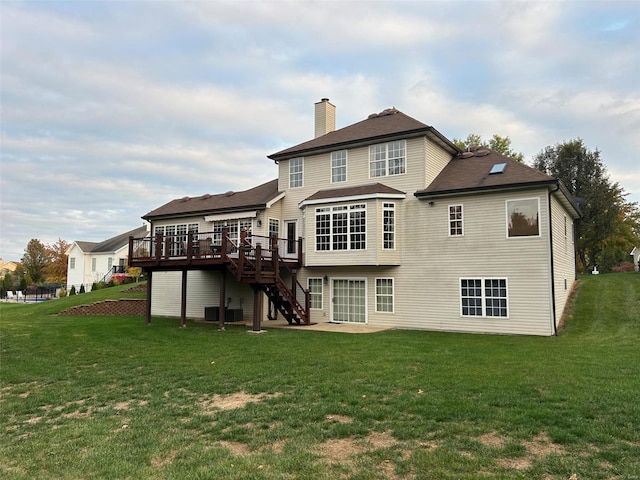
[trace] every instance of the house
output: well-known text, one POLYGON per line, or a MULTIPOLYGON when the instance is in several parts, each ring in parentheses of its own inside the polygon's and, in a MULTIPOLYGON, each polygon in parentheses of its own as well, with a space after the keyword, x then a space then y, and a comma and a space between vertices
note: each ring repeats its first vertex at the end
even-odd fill
POLYGON ((67 276, 67 291, 74 285, 77 292, 83 284, 86 291, 90 291, 94 282, 108 282, 114 273, 124 273, 126 269, 129 239, 130 236, 143 237, 148 234, 146 225, 100 242, 74 241, 65 253, 68 257, 67 276))
POLYGON ((463 152, 437 130, 393 108, 382 111, 352 125, 336 130, 334 106, 326 98, 315 104, 315 138, 267 156, 277 165, 278 179, 245 191, 176 199, 143 216, 152 227, 153 238, 130 240, 130 263, 148 272, 149 322, 152 315, 203 317, 207 308, 216 310, 223 321, 228 309, 240 310, 259 329, 262 321, 281 314, 291 323, 337 322, 444 331, 542 335, 554 335, 575 280, 573 224, 580 214, 567 189, 556 179, 487 148, 471 148, 463 152))
POLYGON ((4 262, 1 257, 0 260, 0 276, 4 278, 4 276, 8 273, 9 273, 13 274, 16 270, 18 266, 18 262, 12 261, 4 262))
POLYGON ((639 248, 634 246, 631 252, 630 251, 631 261, 633 263, 635 271, 639 271, 640 269, 640 250, 639 248))

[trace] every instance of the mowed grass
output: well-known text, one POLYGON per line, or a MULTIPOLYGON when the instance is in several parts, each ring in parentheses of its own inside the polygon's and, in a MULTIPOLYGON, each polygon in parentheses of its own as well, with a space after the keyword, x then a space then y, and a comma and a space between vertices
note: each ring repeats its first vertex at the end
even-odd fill
POLYGON ((394 331, 358 335, 268 328, 264 335, 247 334, 248 327, 230 326, 222 333, 213 325, 189 322, 186 329, 178 328, 179 320, 154 318, 151 327, 140 317, 55 316, 56 312, 75 304, 141 294, 127 294, 123 286, 36 305, 1 304, 0 354, 0 477, 10 479, 56 478, 251 479, 570 479, 640 479, 640 273, 582 277, 571 314, 559 336, 547 338, 394 331))

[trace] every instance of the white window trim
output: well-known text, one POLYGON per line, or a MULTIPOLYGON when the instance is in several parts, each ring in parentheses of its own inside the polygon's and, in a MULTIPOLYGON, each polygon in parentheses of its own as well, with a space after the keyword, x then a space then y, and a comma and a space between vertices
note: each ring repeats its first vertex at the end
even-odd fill
POLYGON ((268 237, 271 237, 271 228, 272 222, 276 224, 278 232, 277 230, 276 238, 280 238, 280 218, 268 217, 267 220, 267 230, 266 232, 268 237))
MULTIPOLYGON (((368 301, 369 296, 368 293, 368 281, 366 277, 334 277, 330 279, 330 289, 329 293, 332 298, 334 287, 334 282, 338 280, 363 281, 364 283, 364 313, 365 319, 364 323, 358 322, 339 322, 337 323, 360 325, 367 325, 368 323, 369 308, 368 301)), ((334 314, 334 301, 329 301, 330 309, 330 318, 333 322, 334 314)))
POLYGON ((383 251, 395 251, 397 242, 397 221, 398 217, 396 214, 396 202, 385 202, 383 201, 381 206, 382 208, 381 234, 382 244, 381 246, 383 251), (393 231, 390 233, 393 233, 393 248, 385 247, 384 212, 387 211, 393 211, 393 231), (385 208, 385 204, 392 205, 392 208, 386 207, 385 208))
POLYGON ((407 175, 407 143, 405 139, 399 140, 392 140, 387 142, 383 142, 369 145, 368 153, 369 157, 368 168, 369 172, 368 173, 370 179, 382 178, 383 177, 407 175), (404 172, 396 174, 389 174, 389 145, 396 142, 403 142, 404 157, 404 172), (371 147, 375 147, 377 145, 385 145, 385 166, 384 175, 372 176, 371 167, 372 162, 371 155, 371 147))
POLYGON ((341 184, 347 182, 348 178, 348 150, 338 150, 330 152, 330 183, 333 184, 339 183, 341 184), (345 179, 341 181, 334 181, 334 176, 333 174, 334 170, 333 161, 333 157, 334 153, 338 153, 343 151, 345 155, 345 163, 344 167, 345 171, 345 179))
POLYGON ((324 281, 322 277, 309 277, 307 280, 307 287, 310 292, 310 280, 318 280, 320 285, 321 290, 319 294, 320 294, 320 300, 321 298, 320 304, 320 308, 316 308, 310 307, 311 310, 323 310, 324 308, 324 281))
POLYGON ((69 264, 69 268, 71 269, 75 269, 76 262, 76 258, 74 257, 70 257, 69 260, 70 260, 69 264))
POLYGON ((364 233, 365 237, 364 244, 364 248, 360 249, 351 249, 351 228, 350 215, 351 211, 350 207, 354 205, 360 205, 360 203, 352 203, 344 205, 337 205, 322 207, 317 207, 314 211, 313 224, 314 234, 313 239, 314 247, 314 251, 321 254, 324 253, 349 252, 366 252, 368 249, 368 237, 367 230, 368 210, 366 202, 361 204, 365 207, 362 209, 357 210, 365 212, 364 233), (333 249, 333 220, 334 208, 337 207, 346 207, 347 219, 347 249, 333 249), (330 221, 329 234, 329 244, 331 248, 327 250, 317 250, 317 217, 318 215, 317 208, 325 208, 330 209, 326 212, 321 212, 323 215, 328 213, 330 221))
POLYGON ((528 197, 526 198, 511 198, 505 200, 505 235, 508 240, 516 240, 536 238, 540 238, 542 234, 542 222, 540 204, 540 197, 528 197), (538 235, 514 236, 509 236, 509 210, 508 206, 509 202, 514 201, 523 201, 527 200, 537 200, 538 220, 538 235))
POLYGON ((304 185, 304 157, 296 157, 289 160, 289 180, 288 184, 290 189, 302 188, 304 185), (300 160, 301 165, 300 176, 301 176, 300 185, 292 186, 292 165, 293 160, 300 160))
POLYGON ((376 277, 374 283, 374 288, 375 312, 385 314, 395 314, 395 277, 376 277), (391 303, 392 309, 389 311, 378 310, 378 301, 377 303, 378 298, 377 285, 378 280, 391 280, 391 291, 392 289, 391 297, 391 303))
POLYGON ((457 286, 458 290, 458 297, 460 312, 460 317, 465 318, 478 318, 501 319, 510 319, 509 298, 509 292, 508 277, 482 277, 466 276, 464 277, 459 277, 457 286), (486 315, 486 305, 485 284, 487 280, 505 280, 506 296, 506 316, 490 316, 486 315), (462 280, 481 280, 481 297, 482 301, 481 308, 482 315, 463 315, 462 296, 462 288, 461 284, 462 280))
POLYGON ((463 204, 452 204, 448 206, 447 210, 448 226, 447 224, 448 230, 448 237, 455 238, 464 237, 465 233, 464 222, 464 209, 463 204), (462 233, 460 234, 452 235, 451 230, 451 207, 460 207, 461 211, 461 225, 462 233))

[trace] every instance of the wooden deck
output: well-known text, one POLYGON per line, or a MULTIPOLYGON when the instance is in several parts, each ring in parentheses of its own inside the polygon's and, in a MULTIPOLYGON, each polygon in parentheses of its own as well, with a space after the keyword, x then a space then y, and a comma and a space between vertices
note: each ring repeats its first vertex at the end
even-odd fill
MULTIPOLYGON (((259 329, 262 313, 261 292, 269 298, 269 312, 280 312, 289 324, 310 324, 310 293, 297 281, 297 269, 302 266, 302 240, 278 239, 274 237, 252 236, 243 231, 238 240, 232 238, 225 232, 190 233, 178 235, 158 235, 154 237, 137 238, 129 237, 129 266, 142 268, 148 279, 148 303, 147 322, 151 320, 151 306, 152 275, 154 271, 182 271, 182 294, 181 317, 184 325, 186 312, 187 270, 221 270, 229 272, 239 282, 249 284, 254 292, 254 330, 259 329)), ((220 298, 225 298, 224 290, 226 281, 223 274, 220 298)), ((220 305, 220 318, 224 320, 224 305, 220 305)))

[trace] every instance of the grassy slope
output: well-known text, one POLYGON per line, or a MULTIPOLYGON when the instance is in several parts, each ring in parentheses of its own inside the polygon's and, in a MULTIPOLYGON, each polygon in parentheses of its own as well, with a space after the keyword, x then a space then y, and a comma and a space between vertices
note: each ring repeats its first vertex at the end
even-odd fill
POLYGON ((575 472, 579 478, 637 478, 640 467, 640 274, 620 274, 583 277, 573 312, 559 338, 472 335, 401 331, 354 335, 272 329, 265 335, 247 335, 247 328, 230 326, 224 333, 209 325, 190 323, 188 329, 179 329, 177 320, 155 319, 149 328, 141 318, 54 316, 55 311, 92 300, 141 295, 117 293, 122 287, 36 305, 1 305, 0 356, 1 396, 0 476, 7 478, 451 478, 567 478, 575 472), (247 395, 280 394, 228 410, 210 408, 212 399, 241 392, 247 395))

